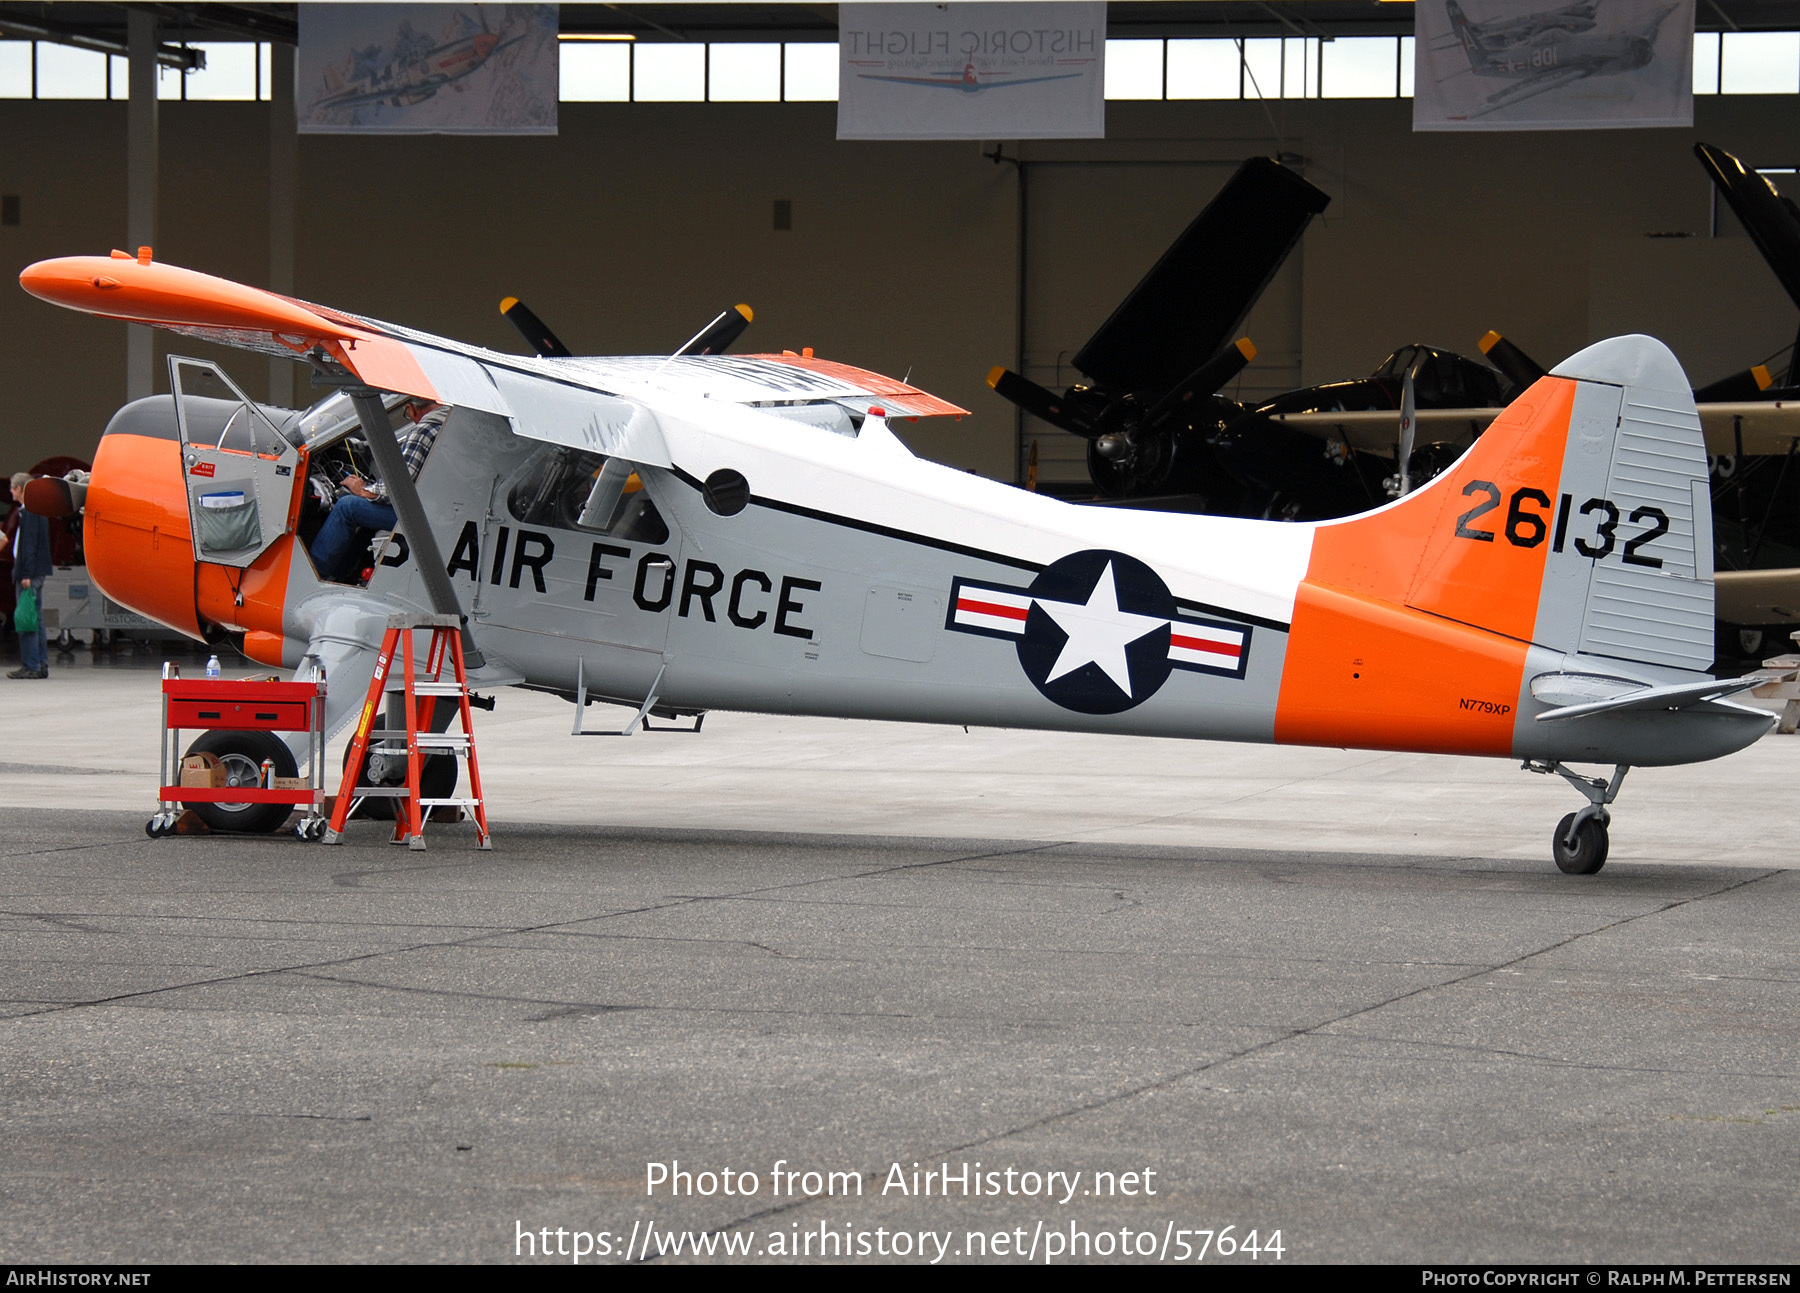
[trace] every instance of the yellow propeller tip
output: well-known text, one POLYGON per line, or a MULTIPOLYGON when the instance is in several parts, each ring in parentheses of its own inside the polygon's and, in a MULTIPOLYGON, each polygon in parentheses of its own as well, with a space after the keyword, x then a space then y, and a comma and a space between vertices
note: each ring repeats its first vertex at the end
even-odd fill
POLYGON ((1478 343, 1478 347, 1484 355, 1489 353, 1503 338, 1497 331, 1489 330, 1478 343))
POLYGON ((514 307, 518 304, 518 298, 509 296, 500 301, 499 309, 502 314, 506 314, 514 307))
POLYGON ((1248 337, 1242 337, 1235 343, 1235 347, 1241 354, 1246 362, 1253 361, 1258 353, 1257 349, 1248 337))
POLYGON ((1003 366, 995 366, 989 370, 986 380, 990 388, 996 388, 999 382, 1006 371, 1003 366))
POLYGON ((740 303, 735 308, 738 313, 743 317, 746 322, 753 322, 754 318, 754 313, 751 307, 747 304, 740 303))
POLYGON ((1757 365, 1750 370, 1753 378, 1756 382, 1759 390, 1767 390, 1772 384, 1773 379, 1769 369, 1764 365, 1757 365))

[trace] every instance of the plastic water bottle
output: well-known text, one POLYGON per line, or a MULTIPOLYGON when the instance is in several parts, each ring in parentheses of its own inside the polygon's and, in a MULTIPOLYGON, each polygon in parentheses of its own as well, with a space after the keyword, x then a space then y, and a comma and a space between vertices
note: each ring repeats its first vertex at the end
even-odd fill
POLYGON ((205 676, 210 679, 216 679, 220 677, 222 672, 219 658, 215 653, 209 659, 206 665, 205 676))

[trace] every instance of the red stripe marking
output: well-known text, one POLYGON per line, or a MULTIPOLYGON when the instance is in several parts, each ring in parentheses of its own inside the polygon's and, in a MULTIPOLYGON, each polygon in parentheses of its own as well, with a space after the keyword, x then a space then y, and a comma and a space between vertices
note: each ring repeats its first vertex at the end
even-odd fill
POLYGON ((1028 617, 1029 609, 1000 604, 978 601, 965 597, 960 597, 957 606, 958 612, 970 612, 1023 621, 1028 617))
POLYGON ((1235 660, 1241 656, 1241 644, 1235 645, 1172 634, 1171 645, 1178 648, 1225 656, 1235 660))

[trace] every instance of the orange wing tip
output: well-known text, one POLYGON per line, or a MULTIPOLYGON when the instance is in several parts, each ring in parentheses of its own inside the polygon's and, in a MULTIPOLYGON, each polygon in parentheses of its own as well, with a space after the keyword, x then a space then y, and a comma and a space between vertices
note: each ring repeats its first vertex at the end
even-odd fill
POLYGON ((1770 371, 1766 365, 1755 365, 1750 371, 1752 376, 1760 390, 1767 390, 1772 384, 1773 380, 1770 371))
POLYGON ((754 313, 751 307, 747 304, 741 303, 733 307, 747 323, 754 321, 754 313))
POLYGON ((991 368, 987 374, 986 379, 988 385, 992 388, 997 388, 999 382, 1006 372, 1006 368, 997 365, 991 368))
POLYGON ((513 296, 507 296, 499 304, 499 311, 504 315, 510 312, 518 303, 518 298, 513 296))
POLYGON ((1503 339, 1501 334, 1494 330, 1490 330, 1479 340, 1478 347, 1482 354, 1486 355, 1503 339))
POLYGON ((1247 362, 1254 360, 1257 354, 1257 349, 1247 336, 1239 339, 1234 343, 1235 347, 1247 362))
POLYGON ((138 259, 89 256, 62 257, 33 263, 20 274, 20 286, 38 298, 73 310, 160 326, 219 328, 300 336, 309 342, 365 340, 374 334, 332 320, 302 304, 253 287, 176 266, 150 262, 146 247, 138 259))

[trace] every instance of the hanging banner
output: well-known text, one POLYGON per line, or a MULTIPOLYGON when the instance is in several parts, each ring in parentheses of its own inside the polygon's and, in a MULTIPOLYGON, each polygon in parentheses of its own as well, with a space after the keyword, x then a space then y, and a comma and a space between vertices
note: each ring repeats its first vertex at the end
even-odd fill
POLYGON ((1417 0, 1414 130, 1530 130, 1692 126, 1692 71, 1695 0, 1580 0, 1561 8, 1544 8, 1545 0, 1417 0))
POLYGON ((1106 4, 1083 3, 846 3, 839 6, 840 81, 837 138, 842 139, 957 139, 1104 138, 1104 67, 1106 4))
POLYGON ((299 62, 296 103, 300 134, 556 134, 559 76, 557 4, 344 4, 304 3, 299 6, 299 62))

